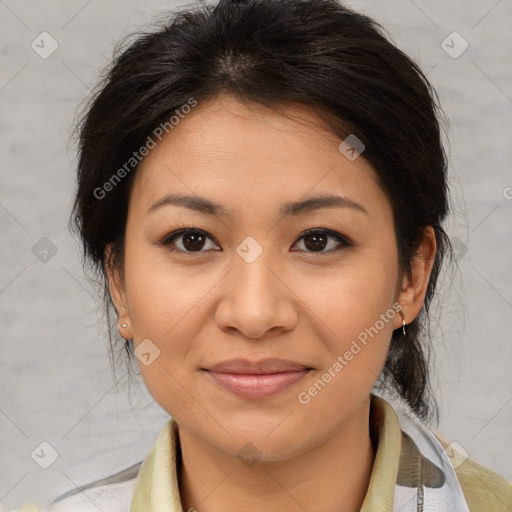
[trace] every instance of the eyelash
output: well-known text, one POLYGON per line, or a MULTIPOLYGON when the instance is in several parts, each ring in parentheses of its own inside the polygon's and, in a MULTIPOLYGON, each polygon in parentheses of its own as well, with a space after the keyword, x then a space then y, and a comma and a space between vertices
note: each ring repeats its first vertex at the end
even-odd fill
MULTIPOLYGON (((298 251, 308 252, 314 255, 327 254, 331 254, 354 246, 355 244, 346 237, 334 231, 324 228, 311 228, 302 233, 294 244, 306 237, 310 235, 319 234, 324 234, 338 240, 339 245, 326 251, 322 250, 317 252, 313 251, 301 250, 298 251)), ((187 254, 203 253, 208 251, 201 250, 197 251, 185 251, 177 248, 173 245, 175 240, 181 236, 193 233, 200 234, 213 241, 218 245, 213 238, 209 236, 207 232, 198 228, 185 228, 176 230, 166 235, 157 242, 159 246, 163 247, 172 252, 179 252, 187 254)))

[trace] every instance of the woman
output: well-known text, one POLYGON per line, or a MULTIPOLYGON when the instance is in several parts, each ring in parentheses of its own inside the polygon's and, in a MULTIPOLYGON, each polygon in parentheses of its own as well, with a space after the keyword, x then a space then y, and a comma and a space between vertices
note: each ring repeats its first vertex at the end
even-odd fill
POLYGON ((331 0, 222 0, 215 6, 200 6, 177 14, 160 30, 140 37, 119 55, 83 117, 79 129, 80 146, 74 219, 86 256, 104 281, 107 307, 113 305, 129 357, 136 357, 146 386, 158 404, 171 416, 145 461, 117 475, 70 492, 54 503, 52 510, 155 511, 303 510, 313 511, 503 511, 512 509, 512 483, 470 459, 460 446, 445 440, 426 426, 437 414, 428 379, 428 314, 441 266, 451 246, 442 225, 448 212, 447 165, 441 139, 436 95, 419 67, 387 40, 376 22, 331 0), (393 405, 376 392, 396 395, 393 405))

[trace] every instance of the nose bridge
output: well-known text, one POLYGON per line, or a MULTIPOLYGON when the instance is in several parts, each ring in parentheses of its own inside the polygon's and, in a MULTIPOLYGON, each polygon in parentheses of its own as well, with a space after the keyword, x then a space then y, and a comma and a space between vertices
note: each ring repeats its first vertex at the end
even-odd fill
POLYGON ((273 267, 277 267, 275 254, 269 244, 260 243, 252 237, 248 235, 236 248, 237 257, 235 258, 234 269, 235 288, 240 299, 245 301, 254 302, 251 306, 265 308, 271 307, 277 293, 280 293, 275 285, 276 278, 274 273, 270 269, 273 267))
POLYGON ((226 291, 223 295, 223 302, 217 310, 217 321, 222 328, 235 328, 248 337, 261 337, 269 330, 277 327, 288 329, 292 327, 297 318, 295 310, 288 294, 288 288, 275 276, 280 266, 271 247, 264 247, 252 237, 246 237, 237 248, 226 291))

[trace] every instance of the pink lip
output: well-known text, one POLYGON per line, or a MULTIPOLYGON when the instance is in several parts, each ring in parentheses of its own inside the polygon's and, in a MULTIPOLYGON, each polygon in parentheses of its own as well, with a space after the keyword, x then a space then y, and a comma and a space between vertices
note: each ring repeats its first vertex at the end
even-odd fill
POLYGON ((206 371, 206 374, 210 376, 217 384, 241 398, 252 400, 264 399, 275 395, 292 385, 304 377, 309 371, 308 367, 301 370, 288 371, 277 373, 251 374, 227 373, 212 371, 206 371))
POLYGON ((293 361, 275 358, 267 358, 257 361, 253 361, 246 359, 234 359, 223 361, 205 368, 205 370, 224 373, 251 375, 256 374, 266 374, 287 372, 304 370, 307 366, 293 361))
POLYGON ((311 369, 302 364, 292 361, 274 358, 268 358, 258 361, 252 361, 245 359, 235 359, 224 361, 203 369, 213 380, 223 388, 242 398, 253 400, 267 398, 275 395, 302 379, 311 369))

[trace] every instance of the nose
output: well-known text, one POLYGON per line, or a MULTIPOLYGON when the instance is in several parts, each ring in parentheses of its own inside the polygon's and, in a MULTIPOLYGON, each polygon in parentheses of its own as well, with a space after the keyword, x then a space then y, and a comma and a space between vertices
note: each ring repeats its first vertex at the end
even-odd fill
POLYGON ((249 262, 236 255, 231 270, 223 281, 222 298, 215 311, 215 320, 220 329, 252 339, 258 339, 279 335, 294 328, 298 321, 299 300, 290 286, 286 281, 282 271, 282 265, 276 264, 276 256, 269 250, 264 250, 254 261, 249 262))

